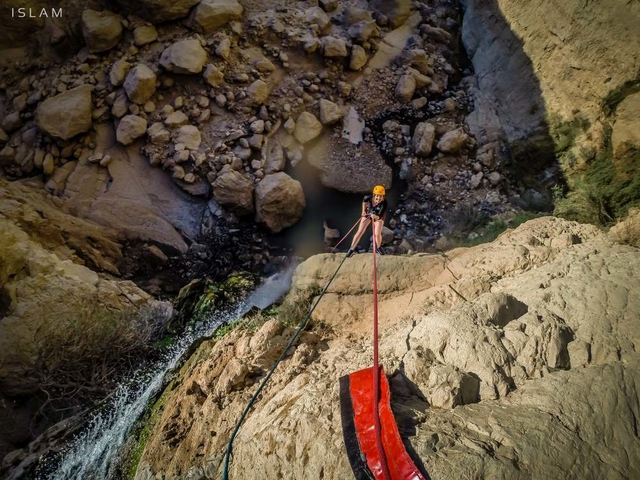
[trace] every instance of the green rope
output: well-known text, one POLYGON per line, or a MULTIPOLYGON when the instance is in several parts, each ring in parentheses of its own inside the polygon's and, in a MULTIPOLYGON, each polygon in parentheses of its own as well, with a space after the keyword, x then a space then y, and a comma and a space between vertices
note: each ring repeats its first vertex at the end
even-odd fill
POLYGON ((224 463, 223 480, 228 480, 228 473, 230 457, 232 450, 233 442, 246 416, 264 387, 268 381, 278 365, 283 359, 287 351, 306 327, 307 324, 314 310, 336 276, 348 256, 345 256, 329 281, 318 297, 315 303, 305 318, 301 322, 296 331, 287 344, 282 353, 266 376, 262 381, 255 394, 254 394, 245 408, 234 430, 231 435, 226 451, 224 463))

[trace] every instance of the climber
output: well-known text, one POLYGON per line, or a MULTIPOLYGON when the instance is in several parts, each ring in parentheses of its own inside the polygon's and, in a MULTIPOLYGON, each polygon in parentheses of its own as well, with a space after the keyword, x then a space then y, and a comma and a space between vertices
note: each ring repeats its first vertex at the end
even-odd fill
POLYGON ((373 220, 373 233, 377 247, 380 247, 382 240, 382 232, 387 205, 385 197, 385 187, 381 185, 377 185, 373 188, 372 195, 366 195, 363 199, 361 220, 357 231, 354 236, 351 246, 347 252, 347 256, 351 256, 355 253, 355 249, 359 242, 362 236, 366 230, 370 220, 373 220))

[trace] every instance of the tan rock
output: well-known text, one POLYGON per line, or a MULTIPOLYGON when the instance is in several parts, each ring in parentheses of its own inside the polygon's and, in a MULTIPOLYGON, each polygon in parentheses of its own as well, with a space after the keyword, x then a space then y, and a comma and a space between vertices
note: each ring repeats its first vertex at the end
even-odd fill
POLYGON ((439 141, 437 145, 438 150, 447 153, 456 153, 466 144, 469 139, 468 135, 460 129, 456 129, 448 132, 443 135, 439 141))
POLYGON ((231 21, 242 19, 243 7, 237 0, 201 0, 193 10, 189 20, 192 25, 200 31, 206 34, 214 32, 231 21))
POLYGON ((139 64, 129 72, 124 83, 124 88, 129 99, 133 102, 139 104, 144 104, 152 97, 155 92, 157 78, 153 71, 150 68, 143 64, 139 64))
POLYGON ((427 122, 422 122, 417 125, 413 135, 412 144, 415 154, 419 156, 427 156, 431 153, 435 136, 435 129, 433 125, 427 122))
POLYGON ((91 128, 92 116, 92 102, 91 97, 92 87, 89 85, 82 85, 41 102, 38 106, 36 114, 36 119, 39 129, 54 137, 66 140, 71 138, 81 133, 87 132, 91 128))
POLYGON ((224 76, 222 72, 218 68, 212 64, 208 64, 204 72, 203 76, 209 85, 215 87, 219 86, 224 83, 224 76))
POLYGON ((294 135, 297 141, 304 144, 318 137, 322 131, 322 125, 314 115, 308 112, 302 112, 296 121, 294 135))
POLYGON ((301 184, 283 172, 279 172, 265 176, 258 184, 255 189, 256 213, 256 221, 265 224, 272 232, 276 233, 294 224, 302 217, 306 204, 303 190, 301 184))
POLYGON ((118 142, 124 145, 128 145, 134 142, 138 138, 144 135, 147 129, 147 121, 139 116, 133 115, 125 115, 120 121, 116 133, 116 137, 118 142))
POLYGON ((134 41, 137 46, 143 46, 152 43, 158 39, 158 34, 156 28, 152 25, 147 26, 141 26, 134 29, 134 41))
POLYGON ((395 93, 395 97, 402 103, 406 104, 410 102, 415 92, 417 86, 416 81, 414 76, 410 74, 406 74, 401 76, 396 86, 395 93))
POLYGON ((113 86, 120 86, 124 82, 125 78, 131 67, 131 65, 125 60, 120 59, 115 62, 112 67, 109 75, 110 81, 113 86))
POLYGON ((184 144, 185 148, 192 150, 196 150, 200 147, 201 141, 201 134, 197 127, 190 125, 185 125, 179 128, 178 134, 176 138, 176 143, 184 144))
POLYGON ((214 199, 222 207, 239 215, 247 215, 253 213, 254 209, 253 196, 254 198, 254 189, 253 182, 241 173, 232 170, 218 176, 212 185, 214 199))
POLYGON ((123 21, 121 16, 109 11, 96 11, 87 9, 82 12, 82 32, 89 51, 95 53, 107 51, 117 45, 122 37, 123 28, 121 22, 123 21))
POLYGON ((207 53, 202 47, 199 41, 195 39, 179 40, 163 51, 160 60, 160 64, 167 70, 174 73, 189 74, 195 74, 201 72, 207 59, 207 53))
POLYGON ((345 41, 343 39, 330 36, 326 36, 321 38, 321 43, 323 56, 330 58, 344 58, 348 56, 348 54, 345 41))
POLYGON ((341 119, 343 115, 343 113, 339 106, 333 102, 325 99, 320 99, 319 103, 320 115, 320 122, 324 125, 329 125, 335 123, 341 119))
POLYGON ((253 106, 257 106, 263 104, 268 100, 270 92, 268 85, 264 81, 260 80, 256 80, 248 87, 247 92, 247 101, 249 105, 253 106))

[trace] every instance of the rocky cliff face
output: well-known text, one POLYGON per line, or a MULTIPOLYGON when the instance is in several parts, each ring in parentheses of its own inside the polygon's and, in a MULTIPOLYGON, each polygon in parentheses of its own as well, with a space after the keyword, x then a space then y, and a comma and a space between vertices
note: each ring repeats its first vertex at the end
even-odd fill
MULTIPOLYGON (((541 157, 559 155, 564 169, 569 173, 590 168, 594 151, 606 148, 611 128, 626 131, 630 122, 638 129, 639 112, 635 98, 640 87, 640 37, 637 26, 640 21, 640 4, 621 0, 593 2, 579 0, 566 2, 539 0, 524 3, 510 0, 466 0, 463 27, 463 41, 475 68, 476 99, 475 108, 469 117, 469 125, 482 145, 506 140, 519 160, 544 161, 541 157), (634 112, 630 118, 627 109, 634 112)), ((637 148, 639 139, 621 135, 637 148)))
MULTIPOLYGON (((542 218, 525 224, 488 245, 451 251, 445 256, 382 257, 380 261, 381 359, 390 378, 393 406, 401 433, 416 453, 416 460, 434 478, 490 477, 495 478, 628 478, 640 475, 640 443, 634 429, 640 412, 637 387, 640 380, 639 319, 640 257, 636 248, 617 244, 594 228, 552 218, 542 218)), ((314 314, 315 327, 301 339, 277 371, 236 438, 230 478, 348 478, 352 475, 343 445, 337 378, 371 364, 370 311, 370 254, 350 258, 314 314)), ((215 478, 232 428, 259 381, 293 331, 272 318, 253 334, 239 329, 220 340, 203 343, 158 402, 136 478, 215 478)), ((341 258, 325 254, 308 259, 295 273, 292 297, 324 285, 341 258)))

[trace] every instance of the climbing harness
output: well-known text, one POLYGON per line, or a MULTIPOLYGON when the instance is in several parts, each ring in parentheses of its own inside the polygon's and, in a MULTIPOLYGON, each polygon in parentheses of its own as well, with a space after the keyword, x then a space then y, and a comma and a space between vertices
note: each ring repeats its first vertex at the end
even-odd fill
POLYGON ((232 454, 232 448, 234 440, 246 416, 278 365, 283 359, 288 350, 305 328, 313 312, 333 281, 345 261, 347 257, 345 256, 340 263, 338 267, 329 281, 321 292, 316 301, 304 319, 300 323, 297 329, 270 370, 267 375, 260 384, 257 390, 248 403, 243 412, 231 435, 227 448, 224 461, 223 480, 228 480, 230 455, 232 454))

